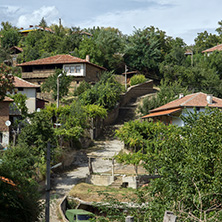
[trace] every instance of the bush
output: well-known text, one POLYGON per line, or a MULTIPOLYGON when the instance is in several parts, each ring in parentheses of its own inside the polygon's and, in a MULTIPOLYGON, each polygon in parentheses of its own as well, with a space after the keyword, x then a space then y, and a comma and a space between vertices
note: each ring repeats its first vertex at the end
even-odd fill
POLYGON ((131 86, 146 82, 146 79, 144 75, 140 74, 133 76, 130 80, 130 84, 131 86))
POLYGON ((90 84, 85 81, 82 81, 75 91, 74 92, 74 96, 78 96, 84 92, 88 89, 92 88, 91 87, 90 84))

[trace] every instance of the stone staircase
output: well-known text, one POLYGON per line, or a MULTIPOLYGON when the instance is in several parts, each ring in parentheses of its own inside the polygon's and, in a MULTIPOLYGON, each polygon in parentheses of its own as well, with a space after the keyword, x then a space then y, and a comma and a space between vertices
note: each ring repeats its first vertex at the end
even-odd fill
POLYGON ((110 187, 115 188, 120 188, 122 185, 122 176, 115 176, 114 182, 110 185, 110 187))

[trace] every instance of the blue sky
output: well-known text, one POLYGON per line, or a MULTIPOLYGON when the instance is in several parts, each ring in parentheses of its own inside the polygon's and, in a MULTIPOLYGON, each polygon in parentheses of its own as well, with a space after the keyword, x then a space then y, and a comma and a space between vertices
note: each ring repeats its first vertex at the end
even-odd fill
POLYGON ((151 25, 165 31, 168 36, 183 38, 187 44, 193 44, 197 34, 206 30, 211 33, 215 33, 215 30, 218 26, 218 21, 222 21, 222 15, 221 11, 222 5, 222 0, 136 0, 62 0, 64 1, 58 0, 41 0, 37 1, 29 0, 12 0, 6 1, 0 0, 0 21, 8 21, 19 28, 21 27, 25 28, 31 25, 38 25, 43 16, 46 20, 48 25, 53 24, 58 24, 60 17, 62 20, 62 24, 67 27, 78 26, 85 28, 96 26, 111 27, 119 28, 124 34, 132 34, 135 28, 143 28, 151 26, 151 25))

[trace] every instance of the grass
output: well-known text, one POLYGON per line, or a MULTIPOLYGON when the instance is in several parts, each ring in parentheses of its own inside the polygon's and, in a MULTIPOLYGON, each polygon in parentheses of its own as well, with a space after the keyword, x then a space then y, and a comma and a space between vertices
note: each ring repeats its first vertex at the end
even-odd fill
POLYGON ((136 198, 136 196, 133 189, 129 188, 115 188, 104 186, 96 186, 91 184, 81 183, 73 187, 71 191, 69 192, 69 196, 81 199, 82 200, 88 202, 103 202, 107 194, 109 195, 107 196, 115 197, 115 199, 121 202, 129 202, 133 199, 131 198, 136 198))

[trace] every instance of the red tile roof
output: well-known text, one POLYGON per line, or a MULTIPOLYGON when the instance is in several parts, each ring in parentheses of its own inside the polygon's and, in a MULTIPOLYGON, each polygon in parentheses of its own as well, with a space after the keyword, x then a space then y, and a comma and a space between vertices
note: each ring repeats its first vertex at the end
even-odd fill
POLYGON ((183 109, 181 108, 177 108, 173 109, 167 110, 157 112, 151 113, 142 117, 143 118, 149 118, 157 116, 162 116, 170 114, 172 114, 181 110, 183 109))
POLYGON ((16 49, 21 52, 23 52, 23 49, 19 47, 15 46, 14 46, 9 49, 13 50, 11 49, 16 49))
POLYGON ((5 96, 5 99, 4 97, 3 102, 13 102, 14 100, 9 97, 5 96))
POLYGON ((151 113, 159 111, 167 110, 180 107, 207 107, 205 106, 213 107, 222 108, 222 99, 216 98, 218 97, 213 97, 212 102, 212 104, 208 104, 207 99, 207 94, 200 92, 198 93, 196 93, 185 96, 176 100, 170 102, 164 105, 152 110, 150 110, 150 114, 151 113))
POLYGON ((106 70, 105 68, 94 64, 87 61, 86 60, 71 56, 72 55, 64 54, 60 54, 62 55, 57 55, 50 57, 40 59, 23 63, 21 64, 16 65, 19 66, 25 66, 42 65, 59 64, 66 64, 83 63, 87 63, 97 67, 101 69, 106 70))
POLYGON ((222 44, 215 46, 211 48, 207 49, 201 52, 203 53, 207 52, 220 51, 222 50, 222 44))
POLYGON ((22 79, 18 77, 14 76, 14 80, 13 83, 14 87, 18 88, 16 87, 29 88, 39 88, 40 86, 34 84, 24 80, 25 79, 22 79))

